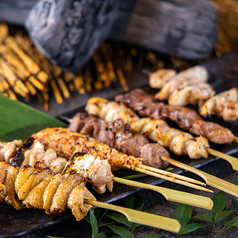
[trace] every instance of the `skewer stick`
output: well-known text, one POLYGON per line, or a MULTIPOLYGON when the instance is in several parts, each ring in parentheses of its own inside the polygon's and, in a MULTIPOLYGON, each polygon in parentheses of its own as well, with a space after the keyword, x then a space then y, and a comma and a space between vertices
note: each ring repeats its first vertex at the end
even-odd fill
POLYGON ((204 172, 192 167, 175 160, 172 159, 165 156, 161 156, 161 159, 180 168, 187 170, 196 174, 200 176, 206 181, 208 185, 212 186, 221 190, 235 196, 238 196, 238 186, 216 177, 204 172))
POLYGON ((196 189, 201 190, 208 192, 213 192, 213 191, 197 185, 187 182, 183 180, 177 179, 177 178, 164 175, 153 172, 137 167, 136 166, 133 170, 146 174, 163 179, 167 180, 168 181, 180 184, 186 186, 191 187, 196 189))
POLYGON ((131 186, 138 187, 155 191, 163 195, 167 200, 185 204, 199 207, 211 210, 213 206, 213 203, 211 199, 207 197, 197 195, 184 192, 166 188, 143 183, 131 180, 124 179, 122 178, 114 177, 112 181, 131 186))
POLYGON ((231 164, 233 169, 237 171, 238 171, 238 159, 229 155, 222 153, 218 151, 214 150, 210 148, 206 148, 206 150, 207 150, 209 154, 219 157, 227 161, 231 164))
POLYGON ((99 207, 116 211, 121 213, 125 215, 129 221, 145 225, 154 227, 173 232, 177 232, 179 231, 181 226, 179 222, 175 219, 164 217, 161 216, 148 213, 127 208, 118 206, 116 205, 90 200, 86 200, 85 198, 85 203, 95 206, 99 207))
POLYGON ((181 180, 186 180, 184 181, 189 182, 197 184, 204 186, 206 186, 206 184, 197 180, 190 178, 180 175, 165 171, 166 170, 163 170, 152 167, 144 165, 140 165, 140 167, 145 169, 148 170, 161 174, 172 177, 177 178, 181 180))
POLYGON ((238 142, 238 137, 234 137, 234 140, 237 144, 238 142))

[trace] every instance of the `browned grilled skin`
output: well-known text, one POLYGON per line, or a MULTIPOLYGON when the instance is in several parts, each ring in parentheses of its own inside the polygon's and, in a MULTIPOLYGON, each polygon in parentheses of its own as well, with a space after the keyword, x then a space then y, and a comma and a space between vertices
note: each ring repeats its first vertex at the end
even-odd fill
POLYGON ((168 118, 172 121, 176 122, 182 129, 188 130, 192 133, 198 135, 204 136, 211 142, 219 144, 230 143, 234 140, 234 136, 231 131, 215 123, 203 121, 196 111, 190 108, 174 106, 170 105, 165 105, 160 102, 155 102, 152 95, 148 94, 141 89, 136 89, 124 95, 118 95, 115 99, 117 102, 124 103, 129 107, 133 109, 138 112, 142 116, 146 116, 157 119, 160 118, 168 118))
POLYGON ((159 168, 165 167, 169 165, 162 160, 161 160, 160 156, 162 155, 169 156, 169 152, 164 148, 157 143, 150 143, 144 135, 140 134, 133 135, 130 126, 121 119, 118 119, 108 124, 107 124, 101 119, 95 116, 84 113, 77 113, 72 119, 68 129, 75 130, 80 133, 91 136, 99 141, 107 144, 111 147, 113 147, 122 152, 126 154, 135 156, 136 157, 143 157, 143 164, 159 168), (142 149, 146 146, 146 150, 142 149), (144 152, 147 151, 147 153, 144 152))
POLYGON ((8 203, 17 209, 30 208, 45 209, 47 214, 57 213, 61 213, 65 211, 66 207, 69 207, 78 221, 85 217, 92 206, 83 203, 86 201, 84 199, 96 200, 96 198, 89 192, 85 186, 79 185, 83 180, 82 175, 78 174, 69 175, 67 178, 59 174, 54 175, 52 171, 48 169, 38 169, 31 166, 23 166, 20 170, 5 162, 0 162, 0 196, 8 203), (20 196, 22 200, 18 200, 20 196))
POLYGON ((127 168, 132 169, 137 165, 141 164, 143 160, 142 158, 137 158, 133 156, 128 156, 123 153, 119 153, 115 148, 111 148, 107 145, 96 140, 88 136, 83 135, 69 130, 65 128, 49 128, 42 130, 32 136, 35 137, 42 143, 43 143, 46 149, 53 148, 58 154, 62 154, 64 158, 70 159, 75 153, 80 152, 87 152, 95 157, 99 157, 98 156, 102 159, 107 159, 111 167, 127 168))
POLYGON ((193 121, 200 120, 202 119, 195 110, 185 107, 181 107, 170 105, 165 105, 164 103, 155 101, 154 96, 147 93, 141 89, 134 89, 128 93, 121 95, 116 96, 115 99, 118 102, 123 103, 127 106, 138 112, 140 116, 153 118, 154 119, 168 118, 172 121, 176 122, 180 128, 188 130, 192 125, 193 121))
POLYGON ((234 140, 234 136, 231 132, 231 131, 217 124, 212 122, 208 122, 200 120, 199 121, 195 121, 190 129, 190 132, 194 134, 198 134, 203 136, 207 138, 214 143, 219 144, 230 143, 234 140))

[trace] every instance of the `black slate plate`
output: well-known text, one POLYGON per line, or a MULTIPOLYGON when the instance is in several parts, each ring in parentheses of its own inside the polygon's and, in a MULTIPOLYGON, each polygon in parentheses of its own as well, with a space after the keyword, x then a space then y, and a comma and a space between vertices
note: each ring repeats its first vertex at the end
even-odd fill
MULTIPOLYGON (((27 210, 17 211, 6 204, 0 204, 0 237, 11 237, 23 235, 35 229, 41 228, 67 220, 72 217, 70 211, 63 215, 46 215, 44 211, 36 210, 27 210)), ((214 60, 204 64, 207 68, 210 74, 210 81, 209 81, 217 92, 221 92, 234 86, 238 87, 238 52, 232 52, 219 59, 214 60)), ((111 193, 108 192, 102 195, 96 195, 98 200, 111 203, 127 196, 140 190, 139 188, 132 188, 119 184, 115 184, 114 191, 111 193)), ((196 160, 190 160, 185 156, 179 158, 173 155, 170 156, 197 168, 204 166, 212 166, 212 163, 219 159, 212 156, 206 159, 196 160)), ((234 143, 227 145, 211 145, 211 147, 220 151, 231 155, 238 152, 238 144, 234 143)), ((238 136, 238 121, 227 123, 216 117, 208 119, 217 122, 232 130, 235 135, 238 136)), ((144 75, 136 72, 136 80, 132 81, 132 87, 141 86, 144 84, 146 89, 150 91, 149 87, 147 85, 147 77, 144 75)), ((163 180, 150 177, 145 177, 139 181, 151 184, 161 184, 163 180)), ((70 117, 79 111, 83 111, 84 108, 76 105, 68 112, 62 115, 70 117)), ((113 89, 109 88, 104 91, 104 95, 108 93, 109 98, 116 95, 118 91, 113 95, 113 89)), ((181 173, 184 172, 177 168, 174 172, 181 173)), ((131 75, 131 78, 135 77, 135 75, 131 75)), ((231 166, 230 165, 227 161, 227 166, 231 166)))

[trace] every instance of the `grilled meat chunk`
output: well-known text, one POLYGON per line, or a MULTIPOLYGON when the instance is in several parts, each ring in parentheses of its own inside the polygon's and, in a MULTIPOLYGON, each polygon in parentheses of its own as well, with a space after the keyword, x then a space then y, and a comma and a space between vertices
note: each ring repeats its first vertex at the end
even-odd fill
POLYGON ((200 120, 199 121, 195 121, 190 129, 190 132, 197 135, 201 135, 205 137, 210 141, 217 144, 231 143, 234 139, 234 136, 231 131, 215 123, 211 122, 207 122, 200 120))
POLYGON ((172 121, 176 122, 182 129, 189 129, 192 125, 193 121, 197 120, 201 120, 201 118, 195 110, 185 107, 181 107, 170 105, 165 105, 164 103, 155 101, 153 95, 148 94, 141 89, 135 89, 123 95, 118 95, 115 99, 118 103, 123 103, 127 106, 138 112, 140 116, 144 117, 148 117, 156 119, 164 118, 168 118, 172 121))
POLYGON ((228 90, 216 95, 204 103, 202 107, 201 107, 199 111, 202 116, 213 115, 211 114, 216 114, 220 117, 222 117, 225 121, 229 121, 236 120, 238 117, 238 92, 236 88, 230 88, 232 89, 228 90))
POLYGON ((155 95, 155 98, 157 98, 161 100, 168 100, 172 93, 178 88, 183 88, 189 85, 194 85, 202 83, 205 83, 208 79, 208 74, 206 68, 198 65, 185 70, 181 72, 175 76, 167 83, 166 83, 160 91, 160 92, 155 95))
MULTIPOLYGON (((118 119, 108 124, 107 124, 101 119, 90 114, 90 115, 83 113, 77 113, 72 119, 69 128, 77 129, 76 127, 72 127, 71 124, 76 125, 77 123, 77 127, 82 129, 77 131, 82 134, 86 134, 96 139, 111 146, 113 141, 113 147, 122 152, 126 154, 135 156, 136 157, 140 157, 144 158, 143 163, 147 165, 154 166, 156 165, 158 169, 159 168, 167 166, 168 164, 163 162, 160 158, 162 152, 164 152, 163 156, 164 155, 169 155, 169 153, 162 147, 158 144, 156 146, 158 150, 157 154, 154 158, 155 162, 152 162, 152 158, 149 159, 141 156, 141 151, 143 147, 147 144, 151 144, 145 136, 141 134, 137 134, 133 135, 132 131, 130 126, 121 119, 118 119), (97 126, 99 125, 92 124, 96 127, 104 131, 105 128, 107 128, 106 133, 98 133, 99 134, 104 134, 103 138, 99 137, 96 137, 93 133, 89 134, 84 128, 88 127, 87 125, 89 122, 91 127, 91 122, 92 120, 100 125, 105 125, 102 127, 97 126), (108 138, 104 138, 105 136, 111 136, 108 138), (110 141, 110 145, 109 142, 104 141, 110 141), (83 124, 83 126, 80 125, 83 124)), ((150 146, 154 149, 154 144, 150 146)), ((94 132, 94 129, 90 130, 94 132)))
POLYGON ((162 87, 168 82, 176 75, 176 71, 172 69, 160 69, 150 74, 149 79, 149 83, 150 87, 155 88, 160 88, 162 87))

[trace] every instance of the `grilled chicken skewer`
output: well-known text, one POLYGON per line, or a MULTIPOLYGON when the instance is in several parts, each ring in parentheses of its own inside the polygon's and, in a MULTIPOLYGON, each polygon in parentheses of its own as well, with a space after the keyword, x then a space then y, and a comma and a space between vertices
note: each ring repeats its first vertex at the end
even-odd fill
MULTIPOLYGON (((150 139, 154 141, 158 142, 164 146, 166 146, 166 141, 171 143, 169 147, 175 154, 180 155, 187 151, 190 158, 198 158, 201 153, 205 157, 209 153, 216 156, 218 155, 217 151, 210 149, 208 142, 204 140, 204 137, 199 137, 194 140, 191 134, 182 132, 176 129, 172 129, 172 133, 169 129, 166 122, 162 120, 145 118, 140 119, 131 109, 126 108, 124 104, 120 104, 115 102, 109 102, 108 100, 99 98, 91 98, 88 102, 86 109, 88 112, 94 114, 107 120, 114 120, 117 118, 123 118, 127 123, 131 125, 133 131, 137 133, 144 133, 150 139), (114 108, 113 113, 111 114, 107 113, 107 109, 114 108), (163 136, 162 138, 167 138, 167 140, 162 140, 158 141, 161 137, 161 133, 163 136), (191 146, 189 151, 185 146, 191 146), (161 123, 162 126, 158 127, 160 126, 156 123, 161 123), (142 128, 142 131, 138 130, 138 128, 142 128), (167 126, 166 131, 164 128, 167 126)), ((214 138, 211 136, 218 135, 223 136, 222 141, 226 141, 229 136, 233 136, 233 140, 235 138, 229 130, 218 125, 214 123, 202 121, 197 121, 193 128, 195 128, 199 126, 201 127, 205 124, 206 131, 202 132, 207 135, 210 131, 210 133, 208 137, 213 139, 213 142, 217 141, 221 142, 220 138, 214 138)), ((238 160, 235 158, 219 152, 219 157, 228 161, 232 166, 234 170, 238 170, 238 160)))
POLYGON ((157 143, 150 143, 146 137, 142 134, 133 135, 132 131, 130 126, 121 119, 118 119, 108 124, 103 120, 91 114, 85 113, 77 113, 72 119, 61 117, 69 123, 68 129, 79 133, 85 135, 87 135, 99 141, 108 145, 109 147, 114 148, 121 152, 125 153, 125 154, 143 158, 143 164, 157 168, 163 168, 168 166, 167 162, 163 162, 160 157, 162 155, 169 157, 169 152, 163 147, 157 143))
POLYGON ((45 170, 33 168, 32 166, 23 166, 18 173, 18 169, 4 162, 0 162, 1 175, 3 173, 7 174, 6 182, 0 184, 0 195, 4 197, 6 201, 13 205, 16 209, 30 208, 44 209, 47 214, 57 214, 64 213, 67 208, 71 209, 77 221, 82 220, 87 214, 93 205, 96 206, 113 210, 120 212, 127 216, 130 221, 163 229, 178 232, 180 225, 177 220, 147 213, 117 206, 96 201, 96 199, 92 193, 84 186, 80 184, 84 179, 80 173, 70 174, 67 176, 60 174, 55 174, 49 169, 45 169, 45 170), (9 175, 9 174, 13 175, 14 170, 14 177, 9 175))
MULTIPOLYGON (((55 172, 61 171, 68 159, 78 151, 82 153, 88 152, 95 156, 100 158, 108 163, 115 169, 115 167, 120 168, 126 168, 147 173, 150 175, 168 180, 172 182, 177 182, 184 185, 207 191, 207 189, 191 183, 194 183, 204 185, 204 183, 190 179, 180 175, 178 175, 164 171, 151 171, 151 167, 146 167, 141 164, 142 158, 138 158, 120 153, 116 150, 111 148, 106 145, 86 136, 61 128, 54 128, 52 129, 46 129, 36 134, 35 136, 28 139, 17 152, 13 159, 10 160, 11 165, 16 166, 32 165, 33 166, 39 161, 41 161, 41 168, 50 168, 55 172), (57 157, 58 153, 62 156, 57 157)), ((106 190, 106 185, 110 191, 112 188, 110 181, 111 174, 107 172, 109 180, 107 182, 102 188, 95 190, 102 193, 106 190)), ((96 188, 97 179, 86 176, 90 178, 89 182, 96 188)), ((4 157, 7 152, 3 152, 4 146, 1 152, 4 157)))
MULTIPOLYGON (((61 173, 61 175, 56 175, 53 184, 50 188, 54 187, 62 180, 62 176, 66 177, 77 174, 81 174, 84 179, 79 183, 85 185, 86 180, 90 182, 96 192, 101 193, 105 192, 106 186, 111 192, 112 188, 112 181, 124 184, 138 187, 142 187, 147 189, 151 189, 163 194, 167 200, 175 201, 208 209, 212 209, 212 201, 208 198, 202 197, 156 186, 153 186, 120 178, 114 177, 111 172, 111 168, 107 160, 101 160, 87 153, 86 154, 80 153, 75 153, 71 159, 66 163, 64 167, 60 166, 61 170, 57 169, 57 173, 61 173)), ((6 178, 4 182, 4 176, 6 176, 6 172, 9 168, 9 171, 13 170, 17 176, 13 186, 9 186, 12 190, 10 198, 5 195, 10 192, 5 190, 4 189, 3 196, 9 204, 17 204, 16 200, 14 200, 15 196, 13 196, 13 187, 22 201, 28 196, 30 189, 42 182, 40 181, 54 172, 45 165, 49 163, 54 161, 55 167, 61 162, 57 157, 53 158, 51 153, 50 159, 48 151, 53 149, 51 148, 46 151, 44 156, 39 160, 35 162, 34 167, 28 164, 27 154, 31 154, 35 155, 36 149, 40 155, 43 153, 39 151, 39 141, 34 141, 33 143, 31 138, 27 140, 15 154, 11 155, 15 157, 11 161, 15 166, 15 167, 7 165, 4 161, 0 163, 0 171, 2 176, 0 179, 0 184, 6 185, 6 184, 9 179, 12 183, 14 180, 14 176, 10 179, 6 178), (23 161, 19 158, 24 157, 23 161), (28 182, 24 181, 29 178, 28 182), (28 145, 31 149, 27 149, 28 145), (18 173, 20 167, 20 172, 18 173)), ((6 143, 4 153, 2 150, 2 155, 9 154, 11 144, 14 146, 16 144, 8 142, 10 143, 6 143)), ((43 207, 47 212, 50 211, 50 202, 48 198, 44 203, 43 207)), ((19 209, 19 206, 14 206, 18 209, 19 209)), ((51 179, 52 175, 48 178, 51 179)))
POLYGON ((210 141, 217 144, 231 143, 234 139, 234 136, 231 131, 215 123, 211 122, 203 121, 196 111, 190 108, 167 105, 161 102, 156 102, 153 95, 148 94, 141 89, 135 89, 126 94, 122 95, 118 95, 115 99, 118 103, 123 103, 127 106, 138 112, 140 116, 145 117, 143 116, 149 117, 155 119, 167 118, 174 122, 182 129, 189 130, 193 134, 200 135, 206 137, 210 141))
POLYGON ((109 101, 105 99, 99 98, 91 98, 88 102, 86 107, 86 111, 91 114, 98 116, 103 119, 108 123, 119 118, 130 125, 134 133, 140 133, 145 135, 149 139, 160 144, 161 146, 169 148, 171 152, 173 152, 177 155, 183 155, 188 154, 189 158, 195 159, 208 156, 206 149, 209 145, 207 139, 203 137, 194 138, 191 134, 183 132, 177 129, 172 128, 163 120, 159 119, 141 118, 132 110, 128 108, 123 104, 117 103, 113 101, 109 101))

